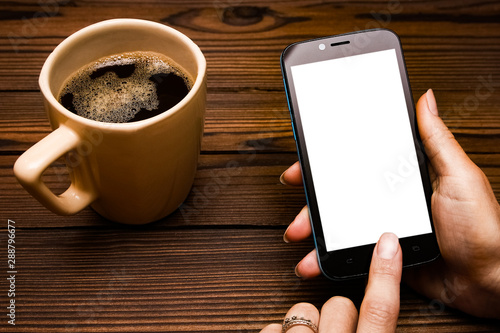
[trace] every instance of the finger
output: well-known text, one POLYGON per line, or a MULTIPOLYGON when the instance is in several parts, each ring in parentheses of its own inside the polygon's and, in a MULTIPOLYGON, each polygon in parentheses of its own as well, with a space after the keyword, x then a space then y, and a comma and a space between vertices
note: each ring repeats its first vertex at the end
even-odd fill
POLYGON ((280 182, 285 185, 299 186, 303 186, 302 180, 302 176, 299 162, 296 162, 286 170, 284 171, 280 177, 280 182))
POLYGON ((391 233, 385 233, 381 237, 374 249, 365 296, 361 305, 358 327, 358 332, 394 332, 396 328, 400 304, 400 285, 402 270, 402 253, 397 236, 391 233))
POLYGON ((291 242, 295 242, 303 240, 307 238, 311 235, 312 231, 309 216, 309 211, 306 205, 291 223, 285 232, 283 236, 284 241, 288 243, 291 242))
POLYGON ((271 324, 263 328, 260 332, 261 333, 281 333, 282 327, 282 325, 278 324, 271 324))
MULTIPOLYGON (((309 321, 317 327, 318 327, 319 323, 319 312, 315 306, 311 304, 307 303, 298 303, 291 307, 287 313, 285 319, 300 318, 304 319, 309 321)), ((285 332, 290 333, 311 333, 312 329, 307 326, 303 325, 293 325, 285 332)))
POLYGON ((329 299, 323 306, 321 310, 319 329, 320 333, 325 332, 355 332, 358 320, 358 313, 356 308, 352 301, 344 297, 336 296, 329 299))
POLYGON ((417 121, 421 138, 433 169, 438 176, 455 175, 459 172, 466 174, 469 172, 472 162, 465 153, 450 131, 439 116, 436 101, 433 93, 430 88, 419 100, 416 107, 417 117, 417 121))
POLYGON ((316 250, 313 250, 302 259, 297 265, 295 269, 296 276, 306 279, 315 277, 321 274, 321 270, 318 262, 316 250))

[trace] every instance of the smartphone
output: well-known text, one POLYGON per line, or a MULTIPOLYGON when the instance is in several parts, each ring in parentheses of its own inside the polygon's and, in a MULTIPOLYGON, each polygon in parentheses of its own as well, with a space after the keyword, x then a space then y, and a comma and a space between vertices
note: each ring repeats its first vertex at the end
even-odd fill
POLYGON ((432 190, 427 167, 427 161, 417 127, 415 110, 400 41, 395 33, 386 29, 373 29, 293 43, 284 50, 281 57, 281 65, 303 179, 318 259, 323 274, 329 278, 337 280, 367 275, 375 243, 384 232, 394 232, 399 238, 403 253, 403 265, 407 267, 432 261, 440 255, 434 232, 430 202, 432 190))

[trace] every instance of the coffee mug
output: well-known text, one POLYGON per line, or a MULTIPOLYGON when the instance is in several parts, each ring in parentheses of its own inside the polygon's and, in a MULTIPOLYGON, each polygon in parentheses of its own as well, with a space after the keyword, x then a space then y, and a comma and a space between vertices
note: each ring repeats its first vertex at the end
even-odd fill
POLYGON ((109 220, 129 224, 143 224, 161 219, 176 210, 189 194, 195 176, 203 131, 206 96, 206 61, 198 46, 183 34, 162 24, 138 19, 114 19, 91 25, 73 34, 56 47, 46 60, 40 73, 39 82, 46 110, 53 132, 22 154, 14 165, 14 172, 19 181, 28 192, 50 210, 61 215, 73 215, 89 205, 98 213, 109 220), (126 123, 105 123, 81 117, 63 107, 56 99, 66 79, 84 66, 106 56, 135 51, 147 51, 159 53, 170 58, 192 78, 192 86, 188 94, 174 107, 149 119, 126 123), (42 173, 58 159, 65 156, 71 182, 67 190, 59 195, 54 194, 42 180, 42 173))

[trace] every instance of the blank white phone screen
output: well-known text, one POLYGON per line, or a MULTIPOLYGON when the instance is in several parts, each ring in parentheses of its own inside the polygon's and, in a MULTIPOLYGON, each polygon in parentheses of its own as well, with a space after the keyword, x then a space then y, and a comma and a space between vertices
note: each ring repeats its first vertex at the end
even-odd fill
POLYGON ((393 232, 400 238, 428 233, 432 231, 414 145, 404 93, 395 50, 390 49, 360 55, 293 66, 291 70, 317 200, 327 251, 331 251, 376 243, 383 232, 393 232))

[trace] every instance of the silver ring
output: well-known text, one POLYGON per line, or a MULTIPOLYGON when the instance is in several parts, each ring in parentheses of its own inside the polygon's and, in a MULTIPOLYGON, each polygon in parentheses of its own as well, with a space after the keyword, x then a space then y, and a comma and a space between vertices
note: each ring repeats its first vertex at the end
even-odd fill
POLYGON ((308 319, 306 319, 302 317, 293 316, 290 318, 286 318, 283 323, 282 326, 282 333, 286 333, 288 330, 294 326, 299 325, 306 326, 311 329, 314 333, 318 333, 318 327, 308 319))

